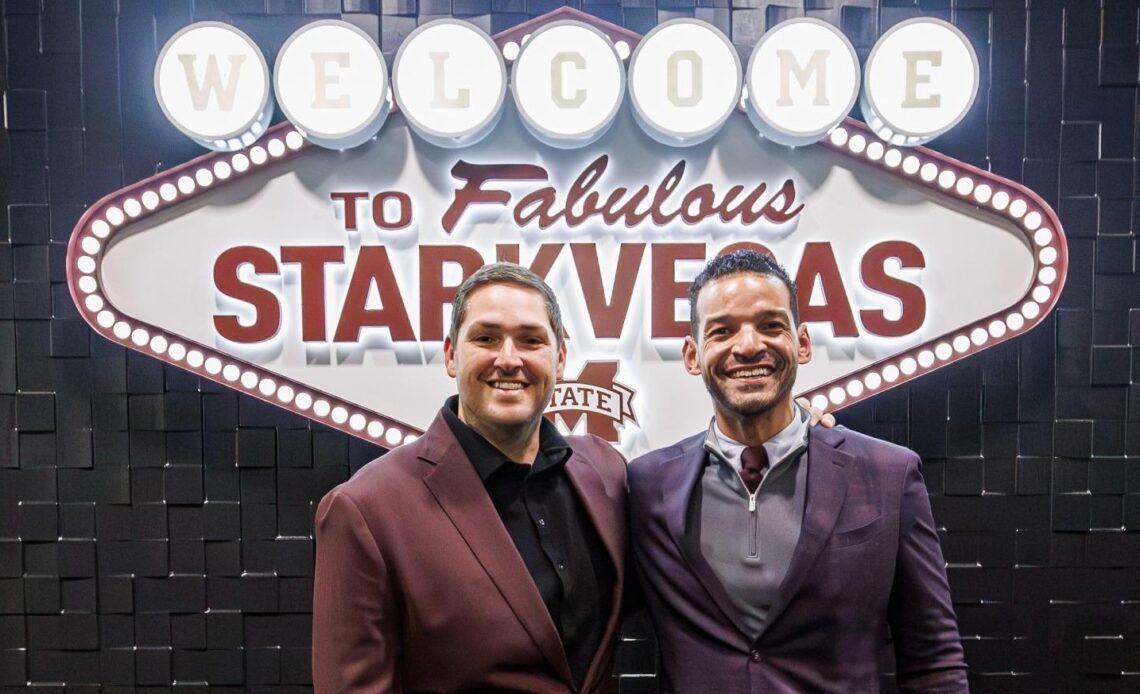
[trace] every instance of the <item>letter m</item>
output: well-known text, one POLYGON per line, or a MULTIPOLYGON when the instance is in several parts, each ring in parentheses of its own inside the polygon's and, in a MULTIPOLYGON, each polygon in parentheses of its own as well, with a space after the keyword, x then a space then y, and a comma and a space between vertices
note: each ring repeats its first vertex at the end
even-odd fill
POLYGON ((200 80, 195 69, 196 54, 179 54, 177 57, 183 68, 193 108, 197 111, 207 110, 211 96, 215 97, 219 110, 228 111, 233 109, 238 82, 246 56, 238 54, 227 55, 229 64, 228 79, 223 83, 217 55, 212 54, 208 56, 204 73, 200 80))

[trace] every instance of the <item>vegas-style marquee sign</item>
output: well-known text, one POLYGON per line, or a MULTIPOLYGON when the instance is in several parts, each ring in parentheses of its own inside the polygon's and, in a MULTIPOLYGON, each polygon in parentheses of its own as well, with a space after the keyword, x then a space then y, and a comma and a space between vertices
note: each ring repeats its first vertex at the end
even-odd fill
MULTIPOLYGON (((407 37, 394 62, 388 94, 383 60, 364 34, 324 33, 341 24, 319 22, 285 42, 273 71, 274 92, 289 121, 250 138, 236 120, 187 133, 219 150, 109 195, 89 209, 75 229, 66 259, 72 296, 94 330, 108 339, 351 434, 392 447, 419 435, 454 386, 442 367, 442 346, 456 286, 484 262, 504 258, 528 265, 555 287, 567 321, 570 362, 547 412, 566 429, 599 434, 632 455, 705 427, 710 411, 702 382, 682 369, 679 347, 687 330, 686 286, 706 259, 738 246, 766 249, 788 268, 798 282, 801 317, 813 336, 814 359, 801 370, 795 389, 825 411, 844 407, 1018 335, 1038 324, 1057 302, 1067 267, 1066 243, 1056 215, 1037 195, 1017 184, 914 144, 960 120, 976 92, 976 61, 951 40, 925 37, 916 57, 912 21, 888 30, 873 51, 861 85, 843 36, 819 22, 792 20, 787 44, 771 31, 754 49, 745 75, 732 45, 689 20, 665 23, 644 37, 565 8, 490 38, 457 20, 428 24, 407 37), (967 99, 944 73, 947 64, 964 71, 967 99), (870 123, 844 118, 858 98, 870 123), (739 86, 717 76, 740 74, 739 86)), ((178 34, 167 46, 180 66, 256 64, 236 43, 181 59, 178 34)), ((221 67, 187 103, 221 106, 229 84, 221 67)), ((234 86, 231 104, 264 113, 259 97, 234 86)), ((181 68, 184 86, 193 82, 193 70, 181 68)), ((157 83, 168 61, 159 57, 157 83)))

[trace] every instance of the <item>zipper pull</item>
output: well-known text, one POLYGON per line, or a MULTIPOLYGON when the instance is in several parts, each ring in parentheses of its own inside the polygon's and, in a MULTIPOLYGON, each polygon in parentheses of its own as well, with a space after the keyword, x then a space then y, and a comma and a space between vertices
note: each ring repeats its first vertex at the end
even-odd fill
POLYGON ((756 511, 757 506, 756 497, 756 493, 751 493, 749 496, 749 512, 751 513, 756 511))

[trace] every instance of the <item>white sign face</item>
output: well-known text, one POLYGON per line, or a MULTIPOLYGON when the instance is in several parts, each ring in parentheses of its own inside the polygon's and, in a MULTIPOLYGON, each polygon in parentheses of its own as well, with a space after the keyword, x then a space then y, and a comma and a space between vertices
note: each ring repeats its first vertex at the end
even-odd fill
POLYGON ((952 128, 965 116, 974 102, 980 81, 978 59, 968 39, 952 24, 933 18, 918 18, 902 22, 889 29, 875 45, 866 63, 861 108, 867 123, 878 136, 895 144, 908 146, 928 141, 952 128))
POLYGON ((754 124, 763 135, 776 142, 787 145, 802 145, 817 141, 842 121, 853 106, 859 92, 859 66, 857 57, 850 43, 838 29, 822 21, 811 18, 797 18, 780 23, 765 34, 753 50, 748 63, 746 106, 754 124))
POLYGON ((280 106, 287 117, 316 144, 341 149, 357 145, 373 136, 381 127, 389 109, 386 65, 378 47, 364 31, 344 21, 323 20, 306 25, 290 36, 279 52, 274 72, 274 87, 280 106))
POLYGON ((498 122, 507 87, 506 72, 501 53, 489 37, 475 26, 461 20, 440 19, 419 27, 402 43, 395 60, 393 85, 400 108, 409 125, 417 134, 440 147, 470 146, 489 133, 498 122))
POLYGON ((233 27, 219 22, 199 22, 183 28, 166 43, 159 55, 154 72, 155 93, 164 114, 180 130, 203 146, 222 151, 239 149, 252 143, 264 130, 272 115, 268 69, 260 49, 247 35, 233 27))
POLYGON ((699 144, 715 134, 738 105, 741 87, 741 64, 735 48, 722 33, 707 23, 690 19, 676 19, 656 27, 639 44, 630 61, 629 74, 629 89, 635 116, 648 134, 666 144, 684 146, 699 144))
POLYGON ((512 88, 516 105, 526 127, 534 136, 549 145, 567 148, 585 146, 605 133, 616 115, 624 97, 625 70, 613 44, 601 31, 585 23, 574 21, 559 21, 542 27, 525 40, 512 69, 512 88))

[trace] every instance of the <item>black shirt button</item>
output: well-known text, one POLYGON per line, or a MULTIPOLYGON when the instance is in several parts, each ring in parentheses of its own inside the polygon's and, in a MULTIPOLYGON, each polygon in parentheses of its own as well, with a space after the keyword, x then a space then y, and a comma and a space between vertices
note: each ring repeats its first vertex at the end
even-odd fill
POLYGON ((761 659, 761 653, 757 650, 752 650, 750 654, 750 661, 759 663, 761 659))
POLYGON ((545 527, 546 523, 545 519, 543 518, 539 518, 537 522, 540 527, 545 527))
POLYGON ((561 571, 565 570, 565 564, 563 563, 559 563, 557 564, 557 568, 560 572, 561 571))

